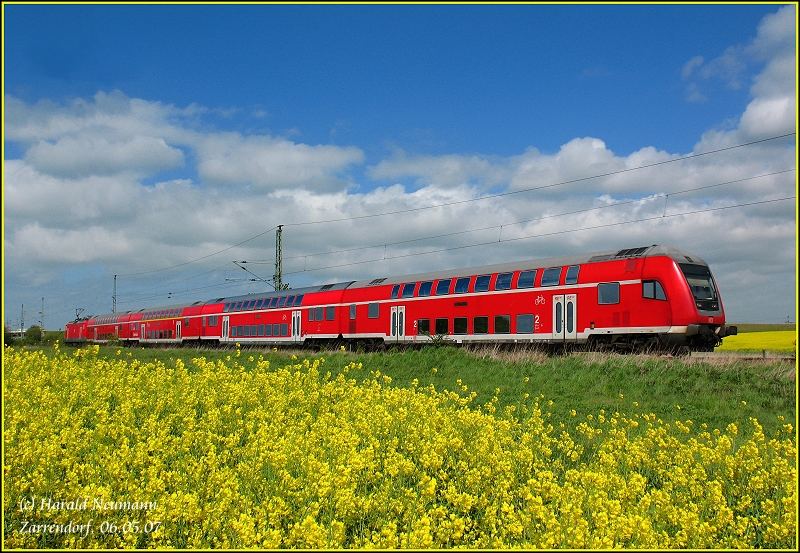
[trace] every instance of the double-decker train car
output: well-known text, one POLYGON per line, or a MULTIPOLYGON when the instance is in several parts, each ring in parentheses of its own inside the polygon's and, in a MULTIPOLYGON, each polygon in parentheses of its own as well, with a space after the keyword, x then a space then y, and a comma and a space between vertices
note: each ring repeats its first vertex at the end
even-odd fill
POLYGON ((102 342, 113 337, 127 344, 213 344, 310 345, 345 343, 371 345, 432 343, 436 337, 458 343, 499 343, 608 346, 620 349, 683 349, 709 351, 738 330, 725 324, 725 315, 718 288, 707 264, 702 259, 672 247, 655 245, 608 252, 508 263, 419 274, 337 283, 291 290, 219 298, 182 305, 103 315, 67 324, 65 338, 69 343, 102 342))

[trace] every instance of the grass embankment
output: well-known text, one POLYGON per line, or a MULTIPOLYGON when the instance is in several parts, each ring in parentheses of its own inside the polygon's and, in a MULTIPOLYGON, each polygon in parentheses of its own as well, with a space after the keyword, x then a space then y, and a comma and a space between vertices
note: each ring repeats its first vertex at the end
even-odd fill
MULTIPOLYGON (((526 394, 543 397, 556 420, 567 421, 573 409, 582 416, 603 409, 607 411, 650 412, 665 420, 680 420, 688 418, 715 428, 723 428, 732 421, 745 427, 749 417, 756 417, 768 429, 778 426, 777 416, 782 415, 788 420, 794 420, 795 405, 794 382, 789 373, 794 369, 790 363, 751 363, 736 361, 718 362, 647 356, 583 353, 564 356, 549 356, 533 351, 506 352, 491 348, 472 351, 453 347, 432 348, 366 353, 331 351, 316 353, 304 351, 265 348, 243 349, 239 361, 246 367, 254 366, 260 354, 275 367, 292 362, 292 356, 326 359, 326 368, 335 378, 350 362, 361 363, 361 368, 349 368, 348 377, 361 380, 369 377, 370 371, 378 370, 392 378, 392 386, 409 387, 415 382, 422 387, 433 385, 438 390, 459 390, 463 386, 477 394, 475 401, 481 405, 497 395, 500 407, 517 405, 526 394)), ((212 361, 230 359, 233 349, 187 349, 122 348, 122 354, 144 362, 159 361, 170 363, 179 358, 190 368, 191 358, 203 356, 212 361)), ((116 347, 100 347, 99 358, 118 359, 116 347)))

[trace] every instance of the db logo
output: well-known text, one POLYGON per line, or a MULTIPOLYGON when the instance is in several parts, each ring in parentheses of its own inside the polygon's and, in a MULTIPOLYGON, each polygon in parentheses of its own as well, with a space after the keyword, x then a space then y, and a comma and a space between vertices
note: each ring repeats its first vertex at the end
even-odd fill
POLYGON ((545 298, 541 295, 539 295, 535 300, 535 304, 537 305, 541 305, 545 303, 545 298))

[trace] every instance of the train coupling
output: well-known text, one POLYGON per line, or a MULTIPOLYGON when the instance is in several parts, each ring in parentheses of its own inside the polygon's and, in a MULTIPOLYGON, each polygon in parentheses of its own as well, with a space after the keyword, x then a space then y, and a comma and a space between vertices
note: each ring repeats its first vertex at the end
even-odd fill
POLYGON ((705 335, 714 334, 719 338, 722 338, 738 334, 738 326, 721 325, 712 330, 713 327, 705 325, 692 324, 687 326, 687 336, 705 335))

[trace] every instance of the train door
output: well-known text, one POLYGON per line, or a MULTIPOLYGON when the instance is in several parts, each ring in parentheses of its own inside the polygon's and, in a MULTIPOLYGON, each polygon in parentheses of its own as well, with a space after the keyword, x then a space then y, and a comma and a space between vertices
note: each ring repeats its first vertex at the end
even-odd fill
POLYGON ((180 321, 176 321, 176 325, 175 334, 177 340, 180 341, 182 337, 181 334, 181 323, 180 321))
POLYGON ((567 295, 557 295, 553 296, 553 328, 552 335, 553 339, 568 340, 577 340, 577 326, 576 294, 569 294, 567 295))
POLYGON ((297 342, 302 342, 301 320, 302 322, 302 311, 292 311, 292 324, 291 331, 292 341, 297 342))
POLYGON ((391 308, 390 333, 391 341, 404 341, 405 337, 405 306, 396 306, 391 308))
POLYGON ((139 340, 145 340, 146 338, 146 333, 145 335, 146 328, 146 324, 140 324, 140 331, 139 340))
POLYGON ((221 341, 227 341, 229 337, 229 316, 223 316, 222 324, 221 341))

